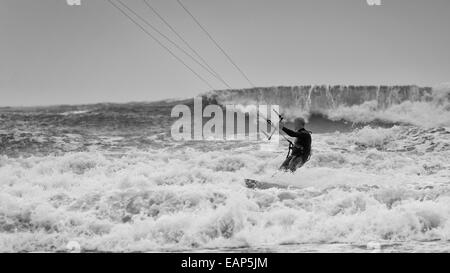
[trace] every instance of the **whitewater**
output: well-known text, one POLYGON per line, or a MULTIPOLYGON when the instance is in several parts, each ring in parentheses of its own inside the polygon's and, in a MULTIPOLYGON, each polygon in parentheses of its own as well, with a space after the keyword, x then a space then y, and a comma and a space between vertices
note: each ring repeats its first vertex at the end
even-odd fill
POLYGON ((261 141, 174 141, 170 135, 170 127, 174 120, 169 114, 173 106, 180 103, 191 105, 192 100, 139 103, 15 108, 9 107, 0 108, 0 252, 68 251, 67 244, 75 240, 85 252, 112 251, 118 252, 195 251, 349 252, 450 251, 450 88, 443 86, 432 88, 408 86, 298 86, 216 91, 204 94, 205 102, 217 104, 277 104, 289 120, 301 115, 309 121, 307 128, 313 132, 312 156, 310 161, 294 174, 282 173, 272 176, 286 156, 287 144, 281 140, 275 144, 261 141), (244 178, 253 178, 289 186, 284 189, 275 188, 263 190, 245 188, 244 178))

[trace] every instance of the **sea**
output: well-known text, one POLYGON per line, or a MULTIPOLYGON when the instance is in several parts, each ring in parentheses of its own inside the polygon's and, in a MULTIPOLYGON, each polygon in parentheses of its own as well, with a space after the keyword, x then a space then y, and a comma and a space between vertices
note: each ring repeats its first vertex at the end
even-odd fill
POLYGON ((276 172, 287 154, 287 143, 282 138, 276 143, 259 140, 174 140, 170 129, 176 118, 170 117, 173 106, 183 104, 192 107, 193 99, 146 102, 0 108, 0 252, 59 252, 74 251, 91 252, 450 252, 450 86, 443 85, 435 88, 412 86, 296 86, 214 91, 202 94, 205 104, 228 105, 248 105, 263 104, 278 105, 290 128, 293 118, 302 117, 308 121, 306 128, 312 132, 312 155, 310 160, 295 173, 276 172), (285 186, 266 189, 248 189, 243 181, 246 177, 285 186))

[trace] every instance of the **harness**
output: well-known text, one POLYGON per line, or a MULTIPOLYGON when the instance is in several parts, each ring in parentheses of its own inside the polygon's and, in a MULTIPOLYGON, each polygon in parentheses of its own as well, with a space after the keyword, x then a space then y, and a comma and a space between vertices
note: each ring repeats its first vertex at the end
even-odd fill
POLYGON ((290 155, 292 150, 293 150, 294 144, 293 145, 292 141, 288 140, 289 144, 288 152, 286 157, 287 159, 290 155))

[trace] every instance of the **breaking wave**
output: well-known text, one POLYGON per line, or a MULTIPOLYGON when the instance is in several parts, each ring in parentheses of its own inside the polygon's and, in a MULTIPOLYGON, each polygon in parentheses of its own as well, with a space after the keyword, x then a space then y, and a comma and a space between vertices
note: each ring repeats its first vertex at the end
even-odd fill
POLYGON ((307 118, 315 114, 323 115, 332 120, 345 120, 356 123, 367 123, 378 121, 396 124, 400 123, 428 127, 450 126, 450 83, 433 88, 412 86, 305 86, 258 88, 239 90, 232 90, 216 91, 206 94, 207 98, 222 104, 278 104, 286 116, 290 118, 301 116, 307 118))

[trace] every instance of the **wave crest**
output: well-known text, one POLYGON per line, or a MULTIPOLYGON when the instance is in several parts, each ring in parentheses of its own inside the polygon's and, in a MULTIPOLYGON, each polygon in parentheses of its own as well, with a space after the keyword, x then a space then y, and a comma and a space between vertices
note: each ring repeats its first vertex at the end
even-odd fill
POLYGON ((301 116, 307 119, 314 114, 321 114, 332 120, 345 120, 357 123, 369 123, 375 121, 380 121, 390 123, 401 123, 427 127, 450 126, 450 84, 444 84, 433 88, 413 86, 305 86, 258 88, 239 90, 216 91, 206 94, 207 98, 223 105, 228 104, 269 104, 280 105, 283 112, 290 119, 301 116))

